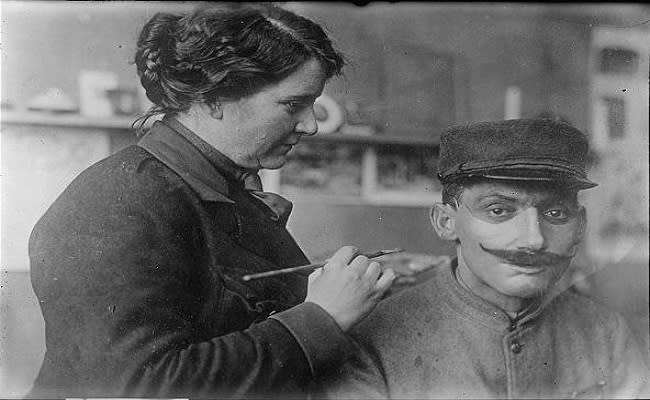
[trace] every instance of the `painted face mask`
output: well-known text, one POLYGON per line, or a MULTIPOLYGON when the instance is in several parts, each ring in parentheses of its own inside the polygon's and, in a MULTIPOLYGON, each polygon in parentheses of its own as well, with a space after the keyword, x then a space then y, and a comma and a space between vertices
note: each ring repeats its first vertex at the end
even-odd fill
MULTIPOLYGON (((483 251, 506 261, 511 264, 521 266, 537 267, 547 265, 555 265, 570 261, 575 256, 577 249, 577 243, 569 250, 567 254, 558 254, 548 251, 536 249, 509 250, 497 248, 491 248, 481 243, 479 245, 483 251)), ((529 221, 523 221, 526 217, 525 213, 519 213, 513 217, 504 221, 490 221, 485 218, 475 217, 471 210, 467 206, 461 205, 454 197, 457 211, 461 207, 465 207, 471 217, 477 220, 476 223, 499 224, 504 232, 512 232, 514 233, 519 231, 519 227, 529 225, 529 221)))
POLYGON ((541 195, 523 193, 516 199, 502 200, 497 195, 494 200, 485 201, 481 198, 469 205, 461 204, 456 200, 456 232, 460 241, 459 264, 468 270, 477 283, 501 295, 528 298, 544 292, 563 275, 577 250, 577 246, 580 241, 580 208, 568 206, 556 201, 547 202, 541 195))

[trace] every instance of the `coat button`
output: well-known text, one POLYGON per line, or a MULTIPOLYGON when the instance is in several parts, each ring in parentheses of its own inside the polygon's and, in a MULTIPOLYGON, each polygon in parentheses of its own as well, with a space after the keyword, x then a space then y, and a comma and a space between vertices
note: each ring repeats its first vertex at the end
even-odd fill
POLYGON ((520 353, 522 349, 522 346, 516 339, 512 341, 510 348, 512 352, 516 354, 520 353))

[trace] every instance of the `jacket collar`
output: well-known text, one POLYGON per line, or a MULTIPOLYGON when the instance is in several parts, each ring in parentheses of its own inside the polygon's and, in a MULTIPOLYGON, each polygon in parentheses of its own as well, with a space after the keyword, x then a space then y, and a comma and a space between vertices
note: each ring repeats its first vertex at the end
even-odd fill
POLYGON ((200 137, 190 129, 173 117, 166 116, 162 121, 167 126, 182 136, 201 152, 203 156, 207 158, 209 162, 219 170, 227 179, 236 181, 241 183, 246 174, 257 174, 258 170, 246 169, 239 166, 200 137))
POLYGON ((229 197, 230 193, 227 179, 221 171, 215 167, 201 151, 172 126, 181 125, 176 121, 170 124, 168 118, 161 121, 156 121, 148 132, 138 141, 137 145, 143 148, 176 173, 205 201, 235 203, 229 197))
POLYGON ((548 294, 542 298, 534 299, 532 303, 527 307, 525 313, 515 321, 511 320, 507 313, 498 307, 484 300, 466 288, 456 279, 455 275, 458 259, 454 258, 448 267, 446 267, 439 276, 441 283, 441 287, 448 292, 449 304, 458 312, 480 322, 484 325, 500 330, 505 326, 514 325, 519 326, 538 317, 550 301, 548 294))

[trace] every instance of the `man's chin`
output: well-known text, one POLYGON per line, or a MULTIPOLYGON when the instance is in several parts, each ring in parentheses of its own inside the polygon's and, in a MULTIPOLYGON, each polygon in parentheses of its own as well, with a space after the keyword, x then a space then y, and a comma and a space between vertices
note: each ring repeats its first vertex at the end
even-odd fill
POLYGON ((513 282, 511 286, 504 291, 506 295, 513 297, 523 298, 527 299, 541 296, 546 293, 551 285, 551 280, 546 277, 535 275, 524 275, 522 274, 512 279, 517 279, 517 282, 513 282))
POLYGON ((508 264, 504 264, 506 265, 518 274, 529 275, 531 276, 540 275, 547 271, 551 267, 547 266, 530 266, 522 265, 508 264))

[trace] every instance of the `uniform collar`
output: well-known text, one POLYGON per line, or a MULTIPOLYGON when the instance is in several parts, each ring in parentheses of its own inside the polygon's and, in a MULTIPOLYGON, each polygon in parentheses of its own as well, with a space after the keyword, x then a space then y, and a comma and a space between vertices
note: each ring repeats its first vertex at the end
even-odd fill
POLYGON ((455 277, 455 273, 458 263, 457 258, 454 258, 448 267, 439 275, 441 280, 442 287, 449 292, 451 298, 450 305, 458 312, 468 316, 473 319, 478 321, 487 326, 501 330, 503 327, 515 325, 520 326, 526 322, 536 318, 542 311, 548 303, 548 299, 544 298, 536 299, 523 310, 520 317, 516 321, 512 321, 509 315, 502 309, 484 300, 463 286, 455 277))
POLYGON ((205 201, 235 203, 229 197, 230 193, 228 181, 229 174, 216 166, 208 157, 214 157, 214 152, 209 156, 203 152, 212 147, 206 143, 200 148, 186 137, 188 131, 194 136, 198 137, 173 118, 166 118, 161 121, 156 121, 148 132, 136 144, 149 152, 157 159, 175 172, 205 201))

